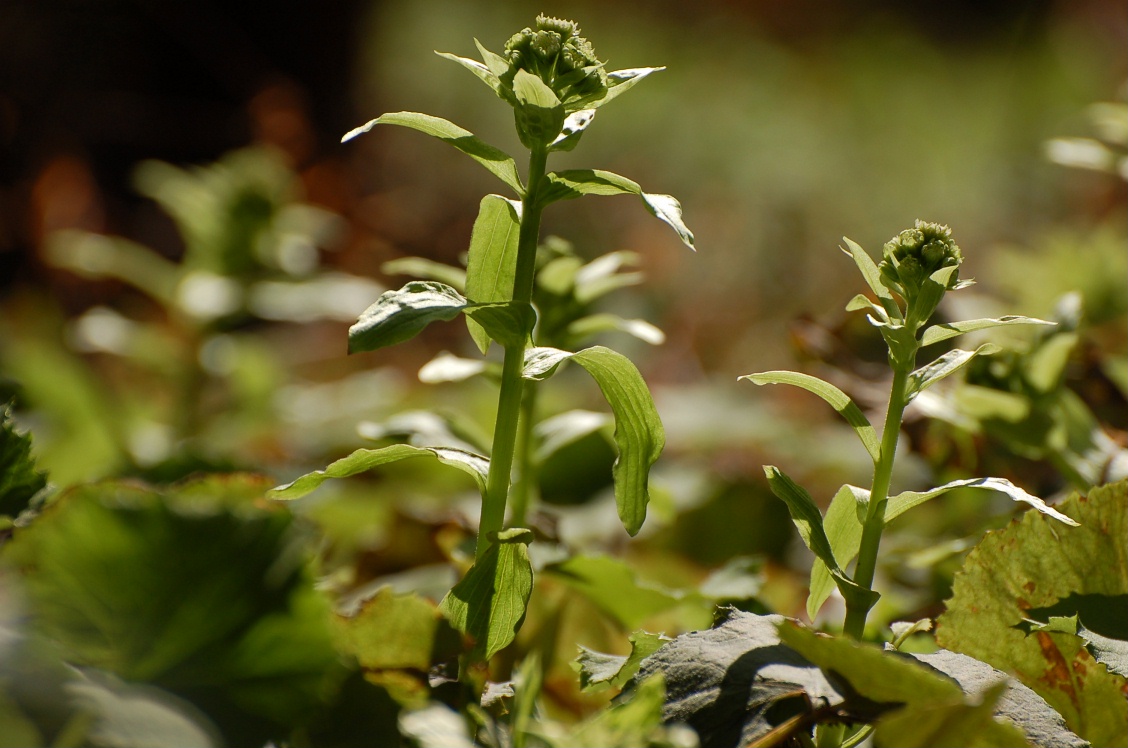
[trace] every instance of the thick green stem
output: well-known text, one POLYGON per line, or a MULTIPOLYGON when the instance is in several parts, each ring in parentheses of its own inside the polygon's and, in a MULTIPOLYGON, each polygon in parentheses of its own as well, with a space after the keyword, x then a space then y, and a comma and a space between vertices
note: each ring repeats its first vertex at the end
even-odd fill
POLYGON ((531 451, 534 443, 532 429, 535 422, 535 415, 537 388, 526 385, 523 397, 515 457, 517 475, 511 491, 511 504, 510 511, 512 524, 519 527, 525 526, 527 512, 536 482, 536 472, 532 459, 531 451))
MULTIPOLYGON (((502 530, 510 486, 524 391, 522 372, 524 364, 525 344, 523 340, 519 344, 507 346, 505 350, 501 383, 486 491, 483 503, 475 555, 480 559, 489 545, 489 535, 502 530)), ((526 191, 523 198, 513 296, 514 302, 531 303, 540 221, 542 210, 539 191, 546 172, 547 150, 539 149, 531 152, 526 191)))
MULTIPOLYGON (((881 537, 885 526, 885 514, 896 451, 904 410, 907 404, 905 393, 910 369, 905 367, 895 367, 881 443, 880 456, 875 466, 866 520, 863 529, 854 580, 860 586, 866 589, 872 589, 881 537)), ((855 639, 862 639, 866 621, 872 602, 852 605, 848 603, 843 632, 855 639)))

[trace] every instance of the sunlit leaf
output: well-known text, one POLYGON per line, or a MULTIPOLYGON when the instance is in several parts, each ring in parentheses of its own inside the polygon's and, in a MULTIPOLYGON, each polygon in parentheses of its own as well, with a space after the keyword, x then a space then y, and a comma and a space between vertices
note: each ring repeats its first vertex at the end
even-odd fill
POLYGON ((620 560, 601 555, 577 555, 563 561, 546 566, 544 571, 558 578, 583 595, 604 613, 616 621, 624 630, 634 630, 640 627, 651 617, 674 607, 682 601, 682 593, 640 580, 632 569, 620 560))
POLYGON ((910 401, 919 393, 936 382, 954 373, 968 364, 978 355, 990 355, 998 352, 1002 349, 995 344, 986 343, 971 351, 956 349, 946 352, 935 360, 911 373, 906 386, 906 401, 910 401))
POLYGON ((372 351, 411 339, 433 321, 448 321, 455 318, 469 306, 468 300, 451 287, 432 281, 412 281, 400 289, 386 292, 362 314, 358 320, 349 330, 349 353, 372 351))
POLYGON ((381 272, 387 275, 409 275, 424 280, 433 280, 449 286, 460 292, 465 294, 466 282, 466 273, 464 269, 420 257, 405 257, 385 262, 381 267, 381 272))
MULTIPOLYGON (((495 195, 487 195, 481 202, 478 215, 472 229, 466 277, 466 297, 476 303, 506 302, 513 298, 514 283, 520 226, 521 203, 495 195)), ((469 318, 467 324, 473 339, 483 354, 487 351, 491 339, 481 325, 469 318)))
POLYGON ((290 500, 303 497, 331 478, 343 478, 353 476, 379 466, 405 459, 424 456, 436 458, 439 462, 459 469, 474 478, 480 491, 484 492, 489 463, 487 458, 460 449, 437 447, 418 447, 405 444, 397 444, 377 449, 359 449, 347 456, 332 463, 324 469, 306 474, 291 482, 272 489, 268 492, 269 499, 290 500))
POLYGON ((468 131, 442 118, 415 112, 397 112, 384 114, 360 127, 353 129, 342 138, 343 143, 373 129, 378 124, 387 124, 398 125, 414 129, 442 140, 469 156, 499 178, 519 195, 523 194, 524 190, 513 158, 496 148, 485 143, 468 131))
POLYGON ((886 511, 886 521, 891 520, 911 508, 957 488, 983 488, 1001 493, 1016 501, 1028 504, 1034 509, 1067 525, 1076 526, 1077 522, 1048 505, 1041 499, 1029 493, 1005 479, 997 478, 978 478, 953 481, 939 487, 923 492, 906 491, 890 498, 886 511))
POLYGON ((877 462, 880 458, 880 442, 875 430, 859 407, 849 396, 833 385, 813 376, 791 371, 769 371, 739 377, 738 379, 747 379, 758 385, 771 384, 788 384, 799 387, 819 396, 833 408, 853 427, 873 461, 877 462))
POLYGON ((528 529, 516 528, 502 531, 490 538, 490 545, 466 575, 441 602, 439 607, 454 628, 470 637, 474 643, 474 651, 487 660, 512 642, 524 618, 532 586, 533 574, 528 555, 528 545, 533 539, 533 533, 528 529))
POLYGON ((1039 319, 1014 315, 1009 315, 998 318, 988 318, 938 324, 926 328, 920 339, 921 346, 925 346, 970 332, 1002 326, 1019 325, 1052 325, 1056 323, 1039 319))
MULTIPOLYGON (((1115 599, 1128 593, 1128 483, 1123 481, 1093 490, 1086 496, 1075 495, 1057 507, 1080 525, 1072 528, 1030 511, 1003 530, 990 532, 969 555, 953 581, 953 595, 946 612, 938 619, 937 640, 941 645, 1014 673, 1020 681, 1038 693, 1062 715, 1071 729, 1094 745, 1122 745, 1128 742, 1128 714, 1122 701, 1128 682, 1092 657, 1079 635, 1041 630, 1026 633, 1029 611, 1041 608, 1053 608, 1076 596, 1104 596, 1115 599)), ((1070 615, 1060 606, 1057 615, 1070 615)))
POLYGON ((508 347, 525 344, 532 332, 536 320, 533 308, 530 304, 521 302, 506 302, 502 303, 475 304, 468 305, 465 311, 466 316, 482 329, 489 339, 495 340, 504 347, 508 347))
MULTIPOLYGON (((869 498, 868 490, 845 484, 836 493, 827 510, 823 524, 834 557, 841 566, 846 566, 858 555, 863 525, 869 498)), ((812 564, 811 577, 806 608, 809 618, 813 620, 835 587, 835 581, 827 565, 817 556, 812 564)))
POLYGON ((567 333, 574 338, 582 339, 605 332, 623 332, 652 345, 661 345, 665 340, 665 334, 658 328, 645 320, 637 319, 626 319, 610 313, 599 313, 580 318, 572 322, 567 329, 567 333))
POLYGON ((848 248, 843 250, 852 257, 868 286, 878 299, 887 316, 886 322, 890 319, 896 322, 903 322, 903 315, 890 290, 881 282, 879 269, 867 252, 855 242, 846 237, 842 237, 848 248))
POLYGON ((607 74, 608 89, 606 93, 595 106, 601 106, 616 98, 632 88, 651 74, 665 70, 665 66, 655 67, 637 68, 612 71, 607 74))
POLYGON ((691 249, 695 249, 693 233, 683 223, 681 204, 670 195, 644 193, 636 182, 611 172, 600 170, 581 169, 549 173, 547 177, 548 185, 541 194, 541 202, 546 205, 559 200, 578 198, 584 195, 605 195, 632 194, 639 195, 651 213, 674 229, 683 243, 691 249))
POLYGON ((421 382, 428 383, 453 382, 462 381, 483 373, 487 371, 489 364, 483 359, 468 359, 456 356, 445 351, 438 354, 418 371, 418 377, 421 382))
POLYGON ((594 121, 595 109, 583 109, 569 114, 565 119, 560 135, 549 144, 549 151, 569 151, 575 148, 586 129, 594 121))
POLYGON ((684 739, 676 743, 671 740, 669 734, 675 727, 665 725, 663 706, 666 694, 664 678, 659 675, 641 681, 636 686, 607 709, 599 712, 587 720, 576 725, 567 735, 561 745, 574 746, 599 746, 607 748, 631 748, 644 745, 682 745, 686 743, 684 739))
POLYGON ((491 70, 488 66, 475 60, 463 57, 450 53, 436 51, 436 55, 460 64, 474 74, 494 91, 498 92, 501 85, 498 75, 491 70))

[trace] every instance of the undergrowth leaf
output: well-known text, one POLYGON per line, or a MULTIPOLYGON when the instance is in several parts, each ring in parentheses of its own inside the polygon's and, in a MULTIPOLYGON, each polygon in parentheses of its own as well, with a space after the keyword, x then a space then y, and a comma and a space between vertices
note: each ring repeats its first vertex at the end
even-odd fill
POLYGON ((47 485, 47 475, 36 469, 35 463, 31 455, 31 435, 17 433, 12 417, 11 407, 6 405, 0 408, 0 517, 14 518, 29 506, 31 499, 47 485))

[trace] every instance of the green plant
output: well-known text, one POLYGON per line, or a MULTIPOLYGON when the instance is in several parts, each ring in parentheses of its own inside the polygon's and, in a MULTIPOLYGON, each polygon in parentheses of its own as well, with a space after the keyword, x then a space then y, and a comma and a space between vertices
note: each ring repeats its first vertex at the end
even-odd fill
POLYGON ((344 136, 346 141, 383 123, 415 129, 447 142, 489 170, 516 194, 517 200, 489 194, 483 200, 472 232, 465 275, 453 268, 438 269, 416 258, 407 264, 414 271, 445 279, 413 281, 382 295, 349 330, 349 353, 372 351, 408 340, 432 322, 465 315, 470 335, 484 356, 494 341, 504 350, 492 444, 488 458, 459 446, 398 444, 374 449, 361 449, 327 467, 273 490, 275 499, 300 498, 328 478, 341 478, 410 457, 427 456, 471 474, 483 495, 473 566, 439 605, 454 627, 473 640, 469 663, 484 663, 512 642, 524 618, 533 578, 527 547, 534 534, 524 526, 533 477, 534 386, 567 361, 577 364, 594 378, 615 417, 614 443, 619 453, 612 472, 618 514, 628 534, 637 534, 647 515, 649 471, 664 446, 664 431, 650 394, 637 368, 623 355, 599 344, 573 352, 566 347, 592 332, 633 325, 617 318, 588 314, 591 300, 627 281, 616 271, 625 257, 614 257, 597 272, 581 273, 582 263, 558 246, 538 253, 541 214, 552 203, 588 195, 637 194, 651 213, 671 226, 686 245, 693 249, 693 237, 682 221, 680 204, 671 196, 645 193, 637 183, 608 171, 585 169, 548 171, 550 154, 574 149, 600 109, 661 67, 607 72, 574 22, 539 16, 535 26, 512 36, 499 55, 478 44, 483 62, 440 52, 472 72, 512 108, 519 140, 530 153, 523 180, 513 158, 445 119, 415 112, 387 113, 344 136), (512 514, 511 527, 505 528, 507 507, 512 514))

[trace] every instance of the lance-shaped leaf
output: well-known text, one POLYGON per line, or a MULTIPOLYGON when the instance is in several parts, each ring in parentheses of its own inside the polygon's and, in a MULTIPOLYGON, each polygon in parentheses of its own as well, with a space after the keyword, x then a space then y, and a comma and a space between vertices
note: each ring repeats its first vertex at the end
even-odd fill
POLYGON ((452 287, 432 281, 412 281, 400 289, 385 292, 371 305, 349 329, 349 354, 370 351, 409 340, 433 321, 448 321, 458 316, 470 303, 452 287))
POLYGON ((641 197, 648 211, 674 229, 683 243, 691 249, 695 249, 693 233, 683 223, 681 204, 670 195, 644 193, 637 183, 614 173, 601 170, 582 169, 548 173, 547 177, 548 184, 540 194, 541 205, 546 205, 560 200, 577 198, 586 195, 605 195, 634 194, 641 197))
POLYGON ((567 333, 575 338, 580 339, 592 336, 604 332, 614 331, 623 332, 652 345, 661 345, 665 340, 665 335, 662 330, 647 321, 639 319, 626 319, 610 313, 599 313, 580 318, 570 323, 566 329, 567 333))
POLYGON ((906 384, 906 402, 911 401, 919 393, 936 382, 954 373, 965 366, 974 358, 979 355, 992 355, 1002 349, 997 345, 986 343, 971 351, 956 349, 947 352, 932 362, 912 372, 906 384))
POLYGON ((613 467, 614 490, 619 516, 627 532, 633 536, 639 531, 645 519, 649 500, 648 481, 650 468, 660 455, 665 443, 665 432, 649 391, 638 369, 624 356, 603 346, 595 346, 576 353, 550 348, 533 348, 526 352, 524 377, 536 380, 548 375, 560 362, 570 359, 585 369, 595 380, 612 410, 615 420, 614 439, 618 449, 618 456, 613 467))
POLYGON ((903 322, 903 315, 891 292, 880 280, 880 271, 868 254, 861 246, 846 237, 842 237, 847 246, 843 251, 850 255, 854 260, 868 286, 878 298, 881 305, 885 310, 889 318, 896 322, 903 322))
POLYGON ((475 60, 459 56, 451 53, 441 52, 436 50, 436 54, 441 57, 457 63, 463 66, 485 83, 497 94, 502 86, 498 75, 486 65, 475 60))
POLYGON ((809 493, 774 466, 763 466, 772 492, 786 504, 793 521, 804 543, 825 565, 845 599, 863 605, 868 609, 877 598, 877 593, 859 586, 845 574, 841 563, 836 558, 824 528, 822 515, 809 493))
POLYGON ((911 508, 956 488, 983 488, 1001 493, 1016 501, 1026 503, 1039 512, 1070 526, 1078 526, 1076 521, 1048 505, 1041 499, 1028 493, 1008 480, 999 478, 978 478, 953 481, 939 487, 923 492, 906 491, 890 498, 886 511, 886 519, 891 520, 911 508))
POLYGON ((359 449, 347 456, 332 463, 324 469, 306 474, 291 482, 270 490, 267 494, 269 498, 287 500, 297 499, 308 494, 330 478, 343 478, 355 475, 376 467, 405 459, 424 456, 437 458, 441 463, 460 469, 474 478, 480 491, 484 493, 489 464, 487 458, 459 449, 440 447, 417 447, 405 444, 397 444, 377 449, 359 449))
POLYGON ((769 371, 742 376, 737 379, 747 379, 758 385, 771 384, 788 384, 799 387, 819 396, 840 414, 854 429, 874 462, 880 460, 880 444, 876 431, 854 401, 837 387, 816 377, 791 371, 769 371))
POLYGON ((648 76, 656 72, 665 70, 665 66, 617 70, 607 73, 608 90, 595 106, 602 106, 628 91, 648 76))
POLYGON ((487 550, 466 575, 443 599, 439 607, 454 628, 473 639, 475 653, 487 660, 512 642, 524 618, 533 583, 533 574, 528 554, 528 545, 533 539, 533 532, 520 527, 495 533, 487 550))
POLYGON ((970 332, 1002 326, 1017 325, 1053 325, 1057 323, 1039 319, 1015 315, 1010 315, 997 318, 986 318, 939 324, 926 328, 920 339, 921 346, 925 346, 970 332))
MULTIPOLYGON (((503 302, 512 300, 517 257, 521 205, 519 201, 511 201, 497 195, 487 195, 481 202, 479 213, 472 230, 466 278, 466 296, 477 303, 503 302)), ((483 354, 487 351, 491 338, 482 326, 471 318, 467 322, 471 336, 483 354)))
POLYGON ((1054 609, 1058 615, 1066 615, 1090 607, 1114 612, 1113 617, 1123 621, 1123 600, 1128 591, 1128 483, 1121 481, 1068 498, 1059 508, 1078 522, 1078 527, 1064 527, 1031 511, 1002 530, 990 532, 968 555, 962 568, 954 577, 946 612, 938 618, 937 643, 1009 672, 1040 695, 1064 717, 1068 727, 1095 746, 1128 745, 1128 713, 1123 704, 1128 682, 1093 657, 1079 636, 1063 632, 1030 629, 1028 619, 1039 609, 1054 609))
POLYGON ((524 188, 519 177, 514 159, 502 151, 482 141, 470 132, 451 122, 442 118, 415 112, 399 112, 384 114, 349 132, 342 139, 343 143, 369 131, 378 124, 387 124, 398 125, 414 129, 442 140, 474 159, 510 187, 519 195, 524 195, 524 188))

